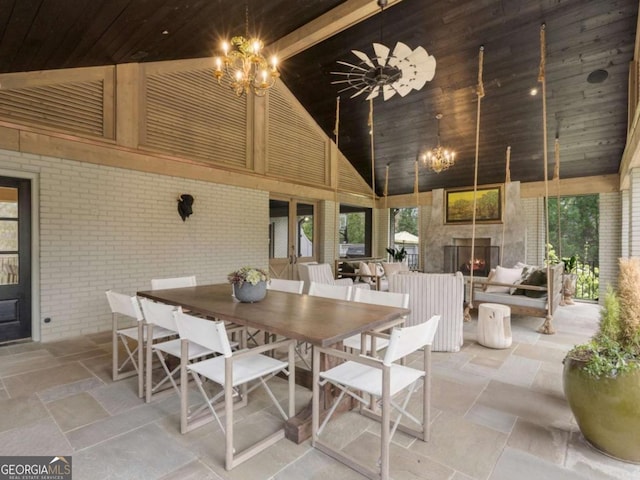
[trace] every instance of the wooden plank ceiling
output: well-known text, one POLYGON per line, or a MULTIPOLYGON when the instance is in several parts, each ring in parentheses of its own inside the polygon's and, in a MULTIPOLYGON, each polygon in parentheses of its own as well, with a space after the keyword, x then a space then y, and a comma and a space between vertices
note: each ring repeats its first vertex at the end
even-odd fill
MULTIPOLYGON (((528 94, 537 84, 540 53, 539 26, 546 22, 548 124, 550 173, 553 160, 553 138, 558 135, 561 146, 561 177, 568 178, 617 173, 626 139, 629 64, 632 59, 638 10, 638 0, 587 1, 583 0, 402 0, 379 13, 285 60, 281 66, 282 79, 328 135, 333 136, 337 90, 331 71, 342 70, 336 61, 356 62, 352 48, 373 56, 373 41, 393 48, 400 40, 413 49, 421 45, 437 59, 435 78, 421 90, 383 101, 381 96, 374 101, 374 127, 376 191, 382 195, 385 167, 389 165, 389 195, 413 192, 414 161, 425 150, 437 144, 435 115, 442 112, 441 141, 457 150, 457 165, 439 174, 420 168, 420 192, 443 187, 467 186, 473 183, 477 103, 476 92, 479 46, 484 45, 484 96, 481 107, 478 181, 482 184, 502 182, 505 174, 505 149, 511 145, 511 179, 527 182, 543 180, 542 97, 528 94), (608 74, 602 83, 590 83, 587 76, 598 69, 608 74)), ((0 0, 0 73, 214 56, 219 39, 245 32, 245 10, 248 5, 250 33, 257 32, 268 45, 338 6, 363 5, 363 0, 279 0, 238 2, 231 0, 0 0)), ((364 95, 351 99, 348 92, 341 93, 340 148, 367 181, 371 179, 370 137, 367 122, 369 108, 364 95)))

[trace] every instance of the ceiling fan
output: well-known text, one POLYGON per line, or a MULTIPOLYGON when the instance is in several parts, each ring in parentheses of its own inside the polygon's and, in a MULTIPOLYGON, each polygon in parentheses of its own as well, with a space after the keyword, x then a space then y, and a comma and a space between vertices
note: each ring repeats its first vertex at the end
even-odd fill
MULTIPOLYGON (((333 80, 331 84, 345 85, 338 93, 352 89, 357 91, 350 97, 353 98, 367 92, 366 100, 377 98, 382 89, 384 101, 388 100, 397 93, 404 98, 412 90, 419 90, 424 87, 426 82, 432 80, 435 74, 436 61, 433 55, 429 55, 422 45, 413 50, 402 42, 397 42, 392 53, 390 48, 380 43, 373 43, 374 56, 370 58, 366 53, 358 50, 351 51, 359 60, 358 64, 339 60, 337 63, 347 67, 349 71, 334 71, 330 74, 342 76, 339 80, 333 80)), ((387 3, 387 0, 377 0, 382 12, 387 3)))
POLYGON ((397 93, 404 98, 412 90, 420 90, 429 81, 433 79, 435 72, 436 61, 433 55, 429 55, 423 47, 419 46, 414 50, 399 41, 392 52, 388 47, 379 43, 373 43, 374 55, 371 59, 362 51, 352 50, 353 54, 361 61, 357 64, 341 61, 336 62, 347 67, 349 71, 335 71, 330 73, 344 78, 330 82, 334 84, 342 84, 346 85, 339 93, 352 89, 357 91, 350 97, 353 98, 364 93, 368 93, 367 100, 377 97, 382 89, 384 101, 388 100, 397 93))

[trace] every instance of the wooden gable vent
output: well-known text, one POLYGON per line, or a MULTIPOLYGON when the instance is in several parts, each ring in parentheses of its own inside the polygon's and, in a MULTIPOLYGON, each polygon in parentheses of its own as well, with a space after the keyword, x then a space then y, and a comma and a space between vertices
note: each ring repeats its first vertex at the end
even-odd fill
POLYGON ((221 88, 214 79, 212 69, 195 70, 151 73, 145 77, 145 126, 142 140, 145 146, 175 155, 196 159, 213 164, 228 165, 243 168, 247 168, 247 97, 237 97, 229 89, 221 88))

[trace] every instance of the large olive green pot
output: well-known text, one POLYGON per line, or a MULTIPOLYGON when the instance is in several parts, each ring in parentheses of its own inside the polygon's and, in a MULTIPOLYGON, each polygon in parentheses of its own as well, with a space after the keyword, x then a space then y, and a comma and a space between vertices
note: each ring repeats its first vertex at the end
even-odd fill
POLYGON ((585 439, 597 449, 608 455, 627 462, 640 463, 640 369, 611 378, 607 377, 595 378, 589 375, 583 370, 584 362, 566 357, 564 364, 564 392, 577 423, 585 439))

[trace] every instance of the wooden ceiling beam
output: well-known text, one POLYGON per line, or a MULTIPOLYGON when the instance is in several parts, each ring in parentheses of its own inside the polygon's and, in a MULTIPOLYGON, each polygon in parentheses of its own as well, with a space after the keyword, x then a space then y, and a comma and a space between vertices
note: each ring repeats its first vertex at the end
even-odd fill
MULTIPOLYGON (((347 1, 301 27, 268 46, 268 50, 277 54, 279 60, 287 59, 343 31, 380 12, 380 7, 372 0, 347 0, 347 1)), ((399 3, 402 0, 388 0, 387 8, 399 3)))

